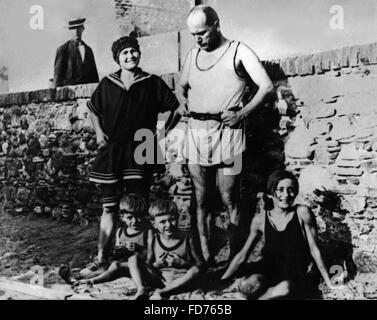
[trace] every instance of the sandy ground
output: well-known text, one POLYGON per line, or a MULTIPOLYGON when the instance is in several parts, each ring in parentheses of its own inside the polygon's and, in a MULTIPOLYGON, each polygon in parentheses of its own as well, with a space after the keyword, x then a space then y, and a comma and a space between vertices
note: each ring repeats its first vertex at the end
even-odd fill
MULTIPOLYGON (((83 226, 56 221, 51 218, 39 218, 32 214, 25 216, 11 216, 1 212, 0 217, 0 276, 9 279, 29 283, 35 275, 34 268, 39 268, 43 270, 44 287, 61 291, 67 294, 79 293, 92 298, 106 300, 132 299, 135 289, 133 282, 127 278, 122 278, 109 283, 97 285, 91 288, 87 287, 79 287, 75 292, 58 276, 58 270, 62 263, 70 263, 75 268, 81 268, 87 263, 96 250, 98 231, 98 223, 93 222, 87 226, 83 226)), ((332 300, 377 299, 376 279, 374 274, 359 274, 341 289, 331 292, 322 285, 320 285, 324 300, 332 300)), ((200 290, 170 297, 174 299, 216 300, 221 299, 244 299, 243 295, 228 288, 226 293, 218 291, 205 292, 200 290)), ((0 289, 0 300, 32 300, 36 298, 20 293, 4 291, 0 289)))
MULTIPOLYGON (((0 220, 0 275, 8 279, 29 283, 35 276, 34 268, 39 268, 43 270, 44 287, 51 288, 73 294, 73 290, 58 276, 58 270, 62 263, 71 263, 73 268, 79 268, 85 265, 96 250, 98 231, 98 223, 93 222, 85 227, 78 225, 59 222, 50 218, 40 218, 33 215, 21 216, 11 216, 5 213, 0 213, 0 220)), ((86 287, 79 287, 76 292, 97 299, 131 299, 136 290, 133 283, 129 278, 122 278, 110 283, 96 285, 92 288, 86 287)), ((172 299, 244 299, 239 293, 204 292, 199 290, 190 293, 173 296, 172 299)), ((0 300, 21 299, 31 300, 35 298, 16 292, 6 292, 0 289, 0 300)))

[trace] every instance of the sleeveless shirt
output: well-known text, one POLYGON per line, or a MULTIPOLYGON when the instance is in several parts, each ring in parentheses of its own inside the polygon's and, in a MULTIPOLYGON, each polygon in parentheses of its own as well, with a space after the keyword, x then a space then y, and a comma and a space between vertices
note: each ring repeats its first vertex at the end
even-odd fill
MULTIPOLYGON (((188 93, 188 105, 189 111, 200 113, 209 113, 213 114, 220 113, 234 107, 242 107, 242 100, 246 91, 246 81, 237 75, 235 68, 235 59, 237 51, 240 42, 231 41, 227 49, 215 64, 208 69, 203 70, 198 67, 198 57, 201 50, 196 48, 192 49, 190 63, 188 79, 189 88, 188 93)), ((235 128, 226 127, 221 121, 213 120, 202 120, 194 119, 190 117, 188 123, 184 153, 185 157, 192 163, 204 166, 208 166, 220 164, 232 159, 243 152, 246 148, 244 132, 244 124, 242 120, 235 128)))
POLYGON ((128 227, 124 226, 117 229, 116 238, 114 251, 114 255, 113 259, 118 259, 127 258, 131 256, 136 253, 142 253, 147 248, 147 244, 148 228, 135 234, 129 235, 127 232, 127 228, 128 227), (135 251, 133 252, 128 250, 125 246, 126 244, 131 242, 135 243, 135 251))
MULTIPOLYGON (((183 259, 187 261, 193 261, 193 258, 191 254, 190 249, 189 236, 187 235, 180 240, 177 244, 170 248, 165 246, 162 242, 159 234, 155 234, 154 243, 153 247, 154 251, 155 259, 157 259, 161 256, 167 252, 170 253, 174 253, 178 255, 183 259)), ((172 281, 185 275, 187 271, 187 268, 168 267, 164 267, 159 269, 161 273, 163 282, 168 283, 172 281)))
POLYGON ((191 53, 190 66, 188 78, 188 82, 190 89, 188 92, 188 106, 190 111, 201 113, 219 113, 235 106, 239 106, 245 93, 246 85, 246 81, 237 75, 235 68, 235 58, 239 44, 239 42, 231 41, 227 49, 217 62, 213 66, 205 70, 198 68, 198 57, 201 49, 196 48, 192 49, 191 53))

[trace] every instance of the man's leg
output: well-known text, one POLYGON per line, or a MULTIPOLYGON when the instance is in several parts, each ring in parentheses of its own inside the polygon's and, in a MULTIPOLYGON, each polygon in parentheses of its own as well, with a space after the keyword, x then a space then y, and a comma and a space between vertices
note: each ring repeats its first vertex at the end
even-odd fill
POLYGON ((230 233, 230 259, 241 249, 242 243, 240 243, 242 239, 242 235, 239 228, 240 224, 240 215, 238 203, 239 201, 239 181, 240 175, 232 175, 228 168, 220 168, 217 170, 218 178, 218 184, 219 190, 223 203, 226 208, 230 221, 229 229, 230 233))
POLYGON ((207 262, 213 258, 210 251, 210 235, 211 219, 210 212, 208 206, 208 196, 210 192, 210 188, 215 188, 215 184, 211 185, 211 172, 213 169, 202 166, 195 164, 189 164, 188 166, 191 178, 193 183, 195 195, 197 227, 198 231, 201 248, 204 260, 207 262))

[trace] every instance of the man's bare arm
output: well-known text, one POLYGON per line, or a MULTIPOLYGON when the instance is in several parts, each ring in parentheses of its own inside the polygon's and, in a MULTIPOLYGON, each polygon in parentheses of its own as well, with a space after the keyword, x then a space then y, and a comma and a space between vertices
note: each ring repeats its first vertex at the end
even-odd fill
POLYGON ((266 99, 274 90, 273 84, 266 71, 259 59, 252 49, 242 43, 240 43, 237 54, 236 61, 236 66, 242 65, 254 83, 258 86, 258 90, 255 95, 247 105, 243 107, 240 111, 236 112, 230 111, 224 112, 222 116, 223 122, 231 127, 237 125, 240 121, 244 119, 251 113, 259 106, 261 106, 266 99))
POLYGON ((258 106, 262 104, 267 96, 273 92, 274 88, 272 82, 267 73, 264 67, 259 59, 252 49, 245 45, 246 44, 241 43, 239 47, 239 59, 248 74, 253 81, 259 88, 256 94, 250 102, 239 112, 241 117, 245 118, 258 106))
POLYGON ((187 95, 189 88, 189 75, 191 51, 187 54, 180 76, 180 78, 177 84, 176 83, 175 93, 181 107, 183 107, 187 112, 187 95))

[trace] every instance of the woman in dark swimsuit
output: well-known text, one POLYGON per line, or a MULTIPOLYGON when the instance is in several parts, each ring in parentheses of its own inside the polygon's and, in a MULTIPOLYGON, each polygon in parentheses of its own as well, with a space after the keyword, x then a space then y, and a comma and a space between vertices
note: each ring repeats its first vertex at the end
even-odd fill
POLYGON ((229 279, 247 260, 250 253, 262 235, 264 238, 263 259, 253 266, 253 274, 241 283, 240 288, 249 292, 249 298, 270 299, 303 297, 308 288, 309 280, 309 274, 314 262, 329 288, 333 288, 317 242, 316 222, 310 209, 308 206, 293 204, 298 193, 298 182, 296 177, 288 171, 278 170, 270 176, 267 187, 272 208, 255 216, 251 224, 249 236, 243 248, 234 258, 222 278, 224 280, 229 279))

